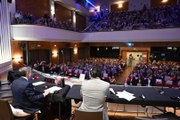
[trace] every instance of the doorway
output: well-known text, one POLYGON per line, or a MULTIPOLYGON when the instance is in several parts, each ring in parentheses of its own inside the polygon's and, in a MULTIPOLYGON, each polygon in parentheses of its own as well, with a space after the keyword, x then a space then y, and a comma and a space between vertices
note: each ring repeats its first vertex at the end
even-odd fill
POLYGON ((136 63, 137 65, 140 61, 139 58, 140 60, 140 55, 141 57, 143 53, 141 52, 127 52, 126 55, 127 60, 127 64, 128 66, 128 61, 130 61, 129 56, 132 55, 132 65, 129 66, 136 66, 136 63))
POLYGON ((138 64, 140 62, 148 62, 148 52, 146 51, 137 51, 139 52, 133 51, 122 51, 122 56, 125 61, 126 59, 127 66, 134 66, 133 67, 137 65, 135 64, 138 64), (129 56, 132 55, 132 58, 129 59, 129 56), (131 60, 131 61, 128 60, 132 59, 131 60), (129 64, 130 61, 130 65, 129 64))

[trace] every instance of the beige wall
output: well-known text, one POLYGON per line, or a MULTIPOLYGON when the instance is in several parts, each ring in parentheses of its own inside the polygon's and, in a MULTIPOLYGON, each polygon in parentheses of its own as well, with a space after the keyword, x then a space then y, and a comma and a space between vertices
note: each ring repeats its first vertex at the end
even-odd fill
POLYGON ((143 56, 144 55, 147 55, 147 57, 144 57, 144 61, 147 61, 145 62, 149 61, 150 53, 150 47, 145 47, 147 48, 141 47, 120 47, 120 53, 122 57, 122 59, 126 61, 127 59, 127 52, 141 52, 143 56))

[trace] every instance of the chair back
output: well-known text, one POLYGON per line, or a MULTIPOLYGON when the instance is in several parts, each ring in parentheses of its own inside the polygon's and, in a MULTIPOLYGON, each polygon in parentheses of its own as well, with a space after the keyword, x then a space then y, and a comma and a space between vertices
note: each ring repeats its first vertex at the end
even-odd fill
POLYGON ((8 101, 0 100, 0 120, 14 120, 14 116, 13 115, 9 104, 8 101))
POLYGON ((0 120, 25 120, 29 118, 34 118, 34 120, 38 120, 36 112, 35 114, 33 114, 25 113, 22 109, 18 109, 17 107, 17 109, 13 107, 13 106, 8 103, 8 101, 2 100, 0 98, 0 120))
POLYGON ((103 111, 91 112, 77 110, 75 112, 75 120, 103 120, 103 111))

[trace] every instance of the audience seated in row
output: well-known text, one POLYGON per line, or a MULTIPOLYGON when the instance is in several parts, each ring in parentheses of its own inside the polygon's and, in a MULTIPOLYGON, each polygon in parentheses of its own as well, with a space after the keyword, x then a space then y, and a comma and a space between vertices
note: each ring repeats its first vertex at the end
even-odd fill
POLYGON ((131 84, 136 86, 137 85, 139 84, 143 86, 166 86, 175 87, 179 86, 180 88, 180 65, 178 63, 174 62, 163 62, 159 61, 161 62, 153 62, 152 64, 148 63, 140 63, 136 65, 134 69, 130 74, 126 80, 127 84, 131 84))
POLYGON ((164 7, 149 9, 144 9, 140 11, 135 11, 117 12, 111 12, 99 21, 96 22, 86 29, 85 28, 84 32, 88 32, 107 31, 111 31, 130 30, 134 30, 151 29, 170 28, 175 28, 180 26, 180 6, 164 6, 164 7))
MULTIPOLYGON (((89 27, 84 30, 83 32, 87 32, 108 31, 112 31, 129 30, 133 30, 152 29, 169 28, 173 28, 180 27, 180 6, 162 6, 162 7, 150 9, 143 9, 139 11, 135 11, 115 12, 108 12, 107 15, 101 17, 101 19, 93 24, 89 27)), ((37 18, 33 15, 30 13, 24 13, 18 10, 17 10, 12 21, 13 24, 31 24, 42 25, 57 28, 69 30, 74 30, 74 29, 71 22, 69 21, 58 21, 57 22, 56 17, 55 13, 52 17, 47 13, 45 13, 41 18, 37 18)), ((76 31, 80 31, 77 28, 76 31)))
POLYGON ((17 10, 15 14, 14 13, 14 18, 12 20, 12 24, 29 24, 42 25, 51 27, 63 29, 68 30, 72 30, 72 31, 74 30, 72 26, 72 23, 63 21, 58 21, 56 20, 56 16, 54 13, 53 17, 51 17, 46 13, 40 18, 38 18, 29 13, 24 13, 18 10, 17 10))
POLYGON ((116 83, 115 77, 119 75, 123 70, 125 67, 125 62, 118 59, 114 59, 96 58, 90 58, 92 59, 80 60, 78 62, 68 63, 56 64, 52 65, 51 63, 49 64, 48 65, 45 61, 40 63, 38 62, 34 64, 34 68, 39 71, 46 73, 52 74, 63 75, 73 77, 79 77, 81 73, 85 74, 85 79, 90 79, 90 69, 95 66, 97 66, 100 70, 101 71, 100 78, 103 80, 114 84, 115 83, 116 83))

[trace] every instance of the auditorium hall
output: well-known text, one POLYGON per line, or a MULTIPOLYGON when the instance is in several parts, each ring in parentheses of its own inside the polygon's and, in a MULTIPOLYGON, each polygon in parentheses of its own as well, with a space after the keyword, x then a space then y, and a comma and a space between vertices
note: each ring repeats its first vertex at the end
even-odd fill
POLYGON ((130 120, 180 120, 180 0, 0 0, 0 120, 12 120, 16 119, 29 120, 130 120))

